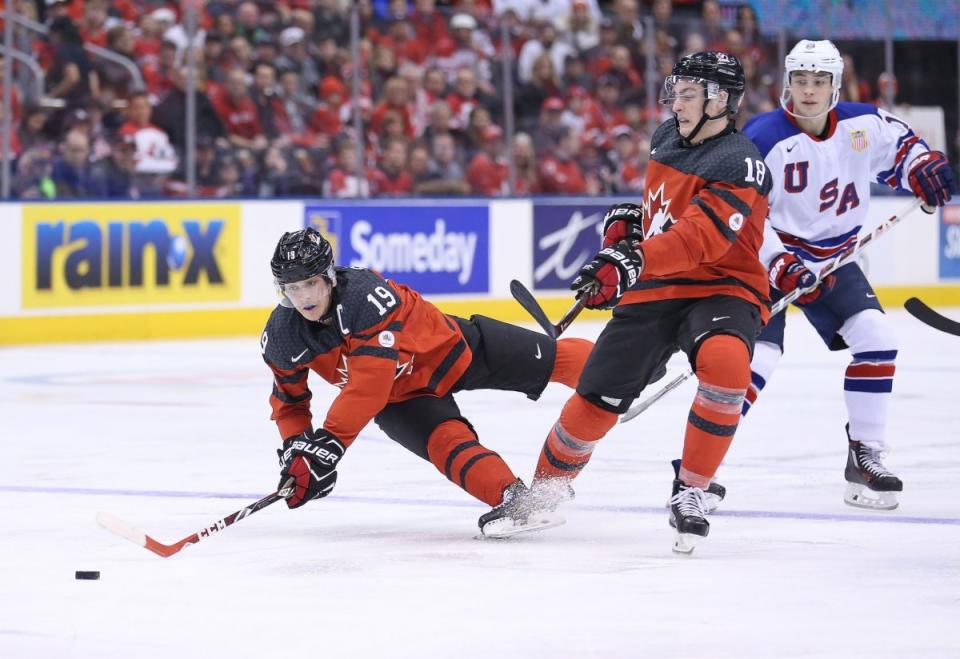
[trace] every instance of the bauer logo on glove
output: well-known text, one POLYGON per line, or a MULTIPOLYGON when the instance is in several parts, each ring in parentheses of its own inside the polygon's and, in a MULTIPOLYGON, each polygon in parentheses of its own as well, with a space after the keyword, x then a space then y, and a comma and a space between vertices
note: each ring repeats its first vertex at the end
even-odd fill
POLYGON ((341 456, 320 446, 304 440, 294 440, 285 450, 282 458, 283 462, 289 462, 295 453, 300 454, 313 455, 321 462, 333 467, 341 456))

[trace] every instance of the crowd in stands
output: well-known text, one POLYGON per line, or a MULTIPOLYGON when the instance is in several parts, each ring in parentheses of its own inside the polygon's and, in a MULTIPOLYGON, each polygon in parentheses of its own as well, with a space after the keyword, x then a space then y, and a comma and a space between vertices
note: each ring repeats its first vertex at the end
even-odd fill
MULTIPOLYGON (((742 58, 748 81, 741 119, 776 107, 779 92, 776 47, 759 34, 756 14, 748 2, 735 7, 712 0, 358 0, 360 40, 352 49, 349 0, 212 0, 196 3, 199 25, 191 45, 181 2, 157 0, 42 0, 12 3, 26 17, 48 26, 48 35, 16 27, 20 44, 26 42, 45 73, 43 98, 29 98, 29 71, 14 65, 11 148, 12 196, 27 199, 185 197, 189 60, 194 58, 196 196, 222 197, 567 194, 623 193, 642 189, 651 128, 671 115, 647 95, 647 77, 653 75, 655 95, 679 55, 706 49, 723 49, 742 58), (143 79, 142 87, 124 64, 92 54, 84 44, 98 45, 131 61, 143 79)), ((849 62, 844 98, 870 101, 871 88, 857 79, 849 62)))

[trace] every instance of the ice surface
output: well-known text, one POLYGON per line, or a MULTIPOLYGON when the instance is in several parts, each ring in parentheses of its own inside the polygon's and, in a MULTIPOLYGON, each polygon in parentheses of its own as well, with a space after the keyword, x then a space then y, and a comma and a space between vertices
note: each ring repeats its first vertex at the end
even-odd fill
MULTIPOLYGON (((719 476, 729 493, 708 537, 691 557, 673 555, 665 505, 693 388, 692 381, 607 437, 576 484, 578 499, 566 508, 568 524, 536 535, 504 541, 476 540, 476 518, 487 509, 369 426, 345 457, 334 495, 292 512, 279 503, 166 560, 97 527, 94 514, 107 510, 164 542, 172 543, 269 493, 277 485, 276 430, 268 418, 269 373, 260 358, 257 339, 21 347, 0 351, 0 658, 121 657, 485 657, 960 657, 960 515, 957 484, 960 480, 960 341, 892 310, 901 341, 889 438, 894 450, 885 462, 906 482, 898 511, 865 512, 842 504, 845 447, 842 379, 847 353, 828 353, 799 315, 788 322, 788 354, 739 433, 719 476), (75 570, 101 570, 100 581, 74 581, 75 570)), ((545 434, 569 393, 553 384, 537 404, 519 394, 473 392, 457 395, 462 409, 486 442, 528 480, 545 434)), ((315 408, 321 412, 336 390, 314 378, 315 408)), ((568 334, 594 337, 601 325, 584 321, 573 324, 568 334)))

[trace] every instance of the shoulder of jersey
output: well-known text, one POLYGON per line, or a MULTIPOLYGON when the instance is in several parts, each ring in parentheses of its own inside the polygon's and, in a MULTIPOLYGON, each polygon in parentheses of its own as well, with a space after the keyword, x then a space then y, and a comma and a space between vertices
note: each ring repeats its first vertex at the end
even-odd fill
POLYGON ((336 304, 339 308, 339 321, 343 327, 354 333, 371 328, 383 322, 387 315, 380 313, 384 303, 384 296, 377 289, 386 289, 396 301, 396 305, 389 311, 394 312, 401 304, 399 295, 392 284, 372 270, 366 269, 336 267, 337 279, 336 304), (370 300, 371 295, 377 304, 370 300))
POLYGON ((296 309, 278 305, 271 314, 261 335, 261 347, 265 361, 287 370, 293 366, 289 357, 303 349, 303 325, 308 322, 296 309))
POLYGON ((874 116, 879 118, 879 111, 877 107, 873 105, 864 103, 844 102, 838 104, 836 109, 838 122, 848 119, 865 116, 874 116))
POLYGON ((752 117, 744 126, 742 131, 755 145, 764 159, 777 144, 800 134, 801 130, 789 120, 786 113, 781 109, 770 111, 752 117))
POLYGON ((671 138, 677 136, 676 129, 676 123, 674 119, 668 119, 659 125, 655 130, 651 138, 651 147, 655 149, 659 145, 665 142, 671 138))

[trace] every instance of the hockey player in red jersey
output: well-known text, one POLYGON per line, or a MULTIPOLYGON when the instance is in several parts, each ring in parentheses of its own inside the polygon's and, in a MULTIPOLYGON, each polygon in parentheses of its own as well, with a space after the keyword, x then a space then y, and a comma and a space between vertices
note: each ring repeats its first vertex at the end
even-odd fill
POLYGON ((665 81, 661 102, 670 106, 676 118, 661 125, 653 135, 642 207, 627 203, 614 205, 605 215, 602 251, 581 270, 571 287, 587 308, 613 308, 613 316, 600 335, 573 395, 548 435, 536 469, 534 488, 543 480, 569 481, 583 469, 596 445, 674 352, 683 350, 700 382, 688 416, 681 463, 673 483, 668 522, 678 531, 674 551, 691 552, 697 539, 709 533, 706 498, 711 481, 733 438, 750 375, 750 360, 756 334, 769 315, 767 274, 757 258, 763 235, 770 181, 757 148, 733 126, 745 86, 741 63, 733 56, 711 50, 682 58, 665 81))
POLYGON ((522 392, 535 401, 550 380, 574 386, 593 344, 581 339, 558 340, 476 314, 468 320, 444 314, 405 285, 386 280, 370 269, 335 267, 331 245, 313 228, 282 235, 270 265, 283 302, 273 311, 260 340, 263 355, 275 378, 270 401, 283 443, 281 483, 293 476, 296 490, 286 502, 291 509, 330 493, 336 483, 341 457, 369 421, 373 419, 390 438, 431 463, 451 481, 493 508, 478 519, 482 534, 497 538, 563 524, 559 514, 540 505, 541 499, 518 479, 499 455, 481 445, 471 424, 462 416, 452 394, 460 390, 495 389, 522 392), (321 424, 314 425, 310 407, 311 393, 306 380, 311 371, 340 389, 321 424))

